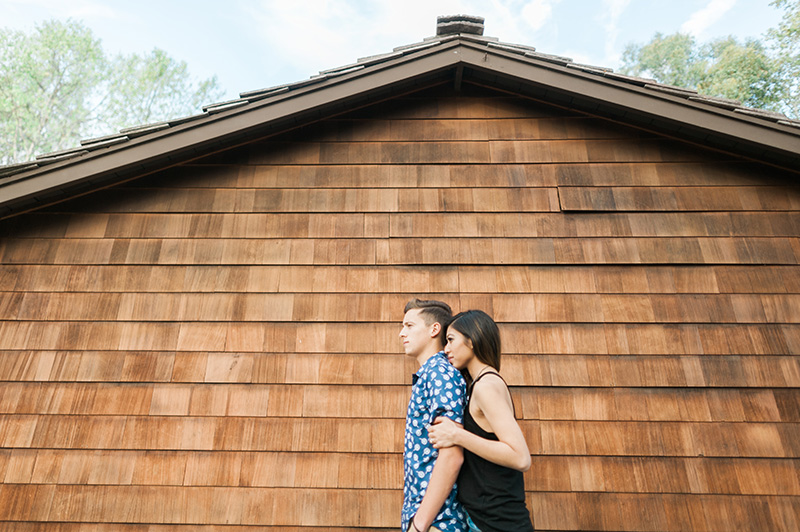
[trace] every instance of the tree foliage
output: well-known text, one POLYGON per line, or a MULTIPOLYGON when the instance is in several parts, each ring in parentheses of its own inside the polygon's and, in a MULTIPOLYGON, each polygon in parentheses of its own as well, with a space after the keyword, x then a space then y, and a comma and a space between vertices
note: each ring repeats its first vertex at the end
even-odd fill
POLYGON ((143 56, 138 54, 110 56, 105 53, 100 42, 85 25, 74 21, 49 21, 39 25, 30 33, 0 28, 0 139, 0 164, 30 160, 36 155, 76 146, 81 139, 114 132, 122 128, 149 123, 196 112, 200 105, 222 97, 215 77, 198 82, 191 78, 186 63, 174 60, 158 48, 143 56))
POLYGON ((800 95, 798 91, 798 75, 800 71, 800 0, 776 0, 772 4, 786 11, 778 28, 770 29, 764 41, 750 38, 741 43, 733 37, 720 38, 708 43, 698 43, 691 35, 679 33, 666 36, 658 32, 646 45, 629 44, 624 51, 622 72, 631 75, 651 77, 662 83, 698 90, 702 94, 739 100, 746 106, 783 112, 790 116, 799 116, 800 95))
POLYGON ((144 124, 188 114, 195 112, 204 104, 220 97, 215 78, 202 81, 194 88, 190 90, 190 77, 186 63, 170 58, 163 50, 155 49, 148 55, 117 56, 112 61, 112 70, 117 74, 106 79, 104 92, 105 98, 99 106, 104 112, 98 116, 107 128, 114 128, 122 124, 129 125, 144 124))
POLYGON ((678 33, 666 36, 657 32, 650 42, 644 45, 630 44, 626 46, 623 55, 623 67, 622 72, 631 75, 652 77, 660 82, 680 87, 695 87, 702 76, 702 66, 698 60, 698 50, 694 38, 687 34, 678 33))
POLYGON ((767 38, 777 62, 781 78, 781 82, 784 93, 784 111, 788 115, 794 117, 800 117, 800 0, 775 0, 770 4, 785 10, 783 16, 777 28, 770 29, 767 34, 767 38))

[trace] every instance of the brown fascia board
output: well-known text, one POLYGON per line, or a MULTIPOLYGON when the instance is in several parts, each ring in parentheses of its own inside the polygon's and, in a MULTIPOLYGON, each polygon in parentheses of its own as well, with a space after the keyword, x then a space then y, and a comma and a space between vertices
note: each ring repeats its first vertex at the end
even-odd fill
POLYGON ((96 187, 144 174, 263 136, 346 111, 353 107, 388 98, 401 91, 424 87, 461 69, 464 81, 473 81, 605 116, 700 141, 713 140, 733 150, 744 147, 767 158, 778 153, 778 159, 800 162, 800 136, 791 128, 667 94, 658 93, 640 86, 583 72, 550 62, 533 60, 515 53, 477 43, 456 39, 382 63, 201 119, 130 140, 124 143, 33 171, 0 188, 0 218, 25 203, 38 202, 65 193, 74 194, 76 188, 96 187))

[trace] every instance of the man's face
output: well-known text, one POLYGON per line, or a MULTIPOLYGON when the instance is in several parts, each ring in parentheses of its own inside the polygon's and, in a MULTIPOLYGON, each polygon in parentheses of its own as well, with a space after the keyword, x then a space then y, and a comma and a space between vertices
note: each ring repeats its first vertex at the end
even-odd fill
POLYGON ((436 324, 426 325, 421 313, 420 309, 411 309, 405 315, 403 321, 403 326, 399 334, 404 350, 406 355, 414 357, 419 355, 430 345, 436 324))

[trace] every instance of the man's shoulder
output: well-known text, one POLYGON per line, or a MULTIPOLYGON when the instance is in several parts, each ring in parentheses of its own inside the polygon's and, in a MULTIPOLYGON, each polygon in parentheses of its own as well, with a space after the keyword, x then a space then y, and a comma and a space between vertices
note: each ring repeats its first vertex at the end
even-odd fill
POLYGON ((424 369, 429 378, 443 378, 449 380, 455 380, 457 383, 465 385, 464 379, 460 372, 443 356, 441 354, 437 354, 429 360, 424 369))

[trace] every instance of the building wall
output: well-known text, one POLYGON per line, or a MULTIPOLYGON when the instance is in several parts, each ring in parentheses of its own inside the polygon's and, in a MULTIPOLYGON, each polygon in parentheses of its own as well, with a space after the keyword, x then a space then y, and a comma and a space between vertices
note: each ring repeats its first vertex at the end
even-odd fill
POLYGON ((3 530, 169 530, 214 525, 202 530, 386 530, 398 528, 402 489, 401 453, 405 410, 415 363, 402 355, 398 336, 403 306, 411 297, 444 299, 457 311, 482 307, 500 322, 505 355, 502 364, 534 462, 525 478, 534 524, 541 530, 791 530, 800 528, 800 217, 799 176, 570 111, 468 85, 459 93, 440 87, 386 102, 0 223, 0 522, 3 530))

